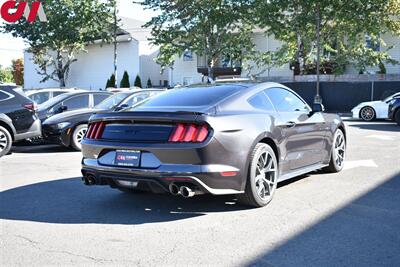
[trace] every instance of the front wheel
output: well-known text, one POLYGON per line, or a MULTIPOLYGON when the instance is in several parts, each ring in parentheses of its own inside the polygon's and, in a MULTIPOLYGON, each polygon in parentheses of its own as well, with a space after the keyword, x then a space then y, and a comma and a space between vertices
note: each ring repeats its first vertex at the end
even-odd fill
POLYGON ((362 120, 367 121, 371 121, 376 118, 376 113, 374 109, 371 107, 368 106, 363 108, 360 111, 360 116, 362 120))
POLYGON ((82 125, 78 125, 73 132, 72 136, 71 137, 71 145, 75 150, 80 151, 81 151, 81 142, 83 139, 86 133, 88 128, 87 124, 80 124, 82 125))
POLYGON ((262 207, 267 205, 272 199, 277 187, 278 179, 278 165, 275 153, 269 145, 264 143, 258 143, 251 154, 249 170, 248 176, 246 184, 245 193, 238 196, 239 201, 244 204, 256 207, 262 207))
POLYGON ((12 138, 8 130, 1 126, 0 127, 0 157, 1 157, 9 153, 10 150, 12 145, 12 138))
POLYGON ((337 129, 334 135, 333 141, 332 143, 331 156, 329 166, 324 169, 328 172, 334 173, 339 172, 343 169, 346 153, 346 140, 343 132, 341 129, 337 129))

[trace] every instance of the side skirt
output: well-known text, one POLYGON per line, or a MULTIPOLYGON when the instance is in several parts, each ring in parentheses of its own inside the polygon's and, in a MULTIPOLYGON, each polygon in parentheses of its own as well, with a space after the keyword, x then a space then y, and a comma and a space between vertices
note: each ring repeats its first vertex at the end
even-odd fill
POLYGON ((319 164, 321 163, 312 165, 302 168, 292 171, 283 175, 279 177, 278 182, 281 182, 295 177, 323 168, 329 165, 327 164, 319 164))

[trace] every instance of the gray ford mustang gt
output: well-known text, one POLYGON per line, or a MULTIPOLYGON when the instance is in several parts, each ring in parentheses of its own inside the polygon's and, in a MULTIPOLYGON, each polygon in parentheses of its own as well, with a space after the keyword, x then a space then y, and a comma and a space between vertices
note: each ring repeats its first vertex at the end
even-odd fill
POLYGON ((173 89, 149 99, 130 109, 119 112, 96 114, 91 117, 89 127, 82 144, 82 180, 87 185, 106 185, 125 191, 150 190, 154 192, 167 192, 185 197, 208 193, 216 195, 235 194, 242 203, 257 207, 264 206, 270 202, 277 187, 277 183, 318 169, 323 169, 329 172, 338 172, 342 170, 345 158, 346 142, 345 127, 339 116, 332 114, 324 114, 322 104, 317 104, 311 109, 303 99, 289 88, 277 83, 245 83, 241 84, 226 84, 173 89))

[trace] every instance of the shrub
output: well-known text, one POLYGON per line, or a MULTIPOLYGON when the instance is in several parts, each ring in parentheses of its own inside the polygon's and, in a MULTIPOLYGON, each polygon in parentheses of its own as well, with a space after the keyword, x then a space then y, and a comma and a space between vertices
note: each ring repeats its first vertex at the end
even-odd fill
POLYGON ((137 75, 135 79, 134 86, 137 87, 142 88, 142 86, 141 79, 139 75, 137 75))
POLYGON ((121 81, 120 86, 122 88, 128 88, 130 87, 129 76, 126 70, 123 75, 123 77, 121 81))
POLYGON ((106 84, 106 88, 111 88, 115 87, 115 76, 113 73, 109 79, 108 79, 106 84))
POLYGON ((152 88, 153 86, 150 78, 148 78, 147 83, 147 88, 152 88))

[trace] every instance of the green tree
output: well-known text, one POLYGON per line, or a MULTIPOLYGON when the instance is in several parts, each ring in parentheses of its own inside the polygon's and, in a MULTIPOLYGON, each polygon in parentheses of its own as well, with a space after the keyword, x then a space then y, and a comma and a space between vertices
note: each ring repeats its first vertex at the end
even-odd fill
POLYGON ((113 18, 113 14, 112 9, 115 4, 115 0, 106 1, 96 0, 46 0, 44 6, 48 22, 42 22, 28 23, 24 17, 17 23, 6 24, 0 28, 2 32, 10 33, 15 37, 22 37, 30 46, 29 50, 33 55, 33 61, 38 67, 37 72, 43 76, 42 82, 49 80, 54 80, 59 82, 60 87, 65 87, 71 64, 77 61, 76 54, 85 51, 85 46, 90 43, 96 40, 110 41, 112 36, 113 18))
POLYGON ((107 81, 106 88, 114 88, 116 83, 115 76, 113 73, 107 81))
POLYGON ((12 60, 12 72, 13 78, 16 84, 16 85, 23 86, 24 82, 24 62, 22 58, 18 59, 12 60))
POLYGON ((148 78, 147 83, 147 88, 152 88, 153 87, 152 82, 150 78, 148 78))
POLYGON ((253 44, 250 37, 252 28, 247 19, 248 18, 252 1, 246 0, 193 0, 195 1, 179 0, 174 1, 166 0, 145 0, 140 2, 145 8, 154 10, 160 13, 151 19, 145 26, 152 28, 152 43, 160 46, 160 53, 156 60, 164 68, 173 66, 174 61, 176 56, 180 56, 186 51, 190 51, 204 57, 208 71, 208 76, 214 80, 214 68, 222 58, 228 57, 232 60, 241 60, 243 54, 247 54, 252 52, 253 44))
POLYGON ((14 81, 12 73, 12 69, 10 68, 3 68, 0 64, 0 82, 5 83, 14 83, 14 81))
POLYGON ((134 86, 137 87, 142 88, 142 86, 141 79, 139 75, 137 75, 134 82, 134 86))
POLYGON ((334 73, 340 73, 348 63, 353 62, 363 67, 367 64, 374 67, 381 61, 392 62, 387 52, 391 47, 377 51, 370 47, 366 47, 366 33, 370 36, 372 44, 384 46, 381 36, 386 33, 400 35, 400 22, 398 18, 400 14, 400 2, 396 0, 368 0, 362 1, 340 0, 323 1, 317 0, 295 0, 291 1, 281 0, 255 0, 254 5, 254 22, 269 33, 273 34, 275 38, 284 42, 288 49, 288 54, 292 55, 292 65, 296 67, 296 72, 300 74, 307 74, 310 65, 314 65, 315 72, 319 75, 320 71, 324 72, 324 67, 327 62, 335 62, 334 73))
POLYGON ((122 78, 120 85, 121 88, 128 88, 130 87, 129 76, 127 72, 128 71, 125 71, 122 78))

